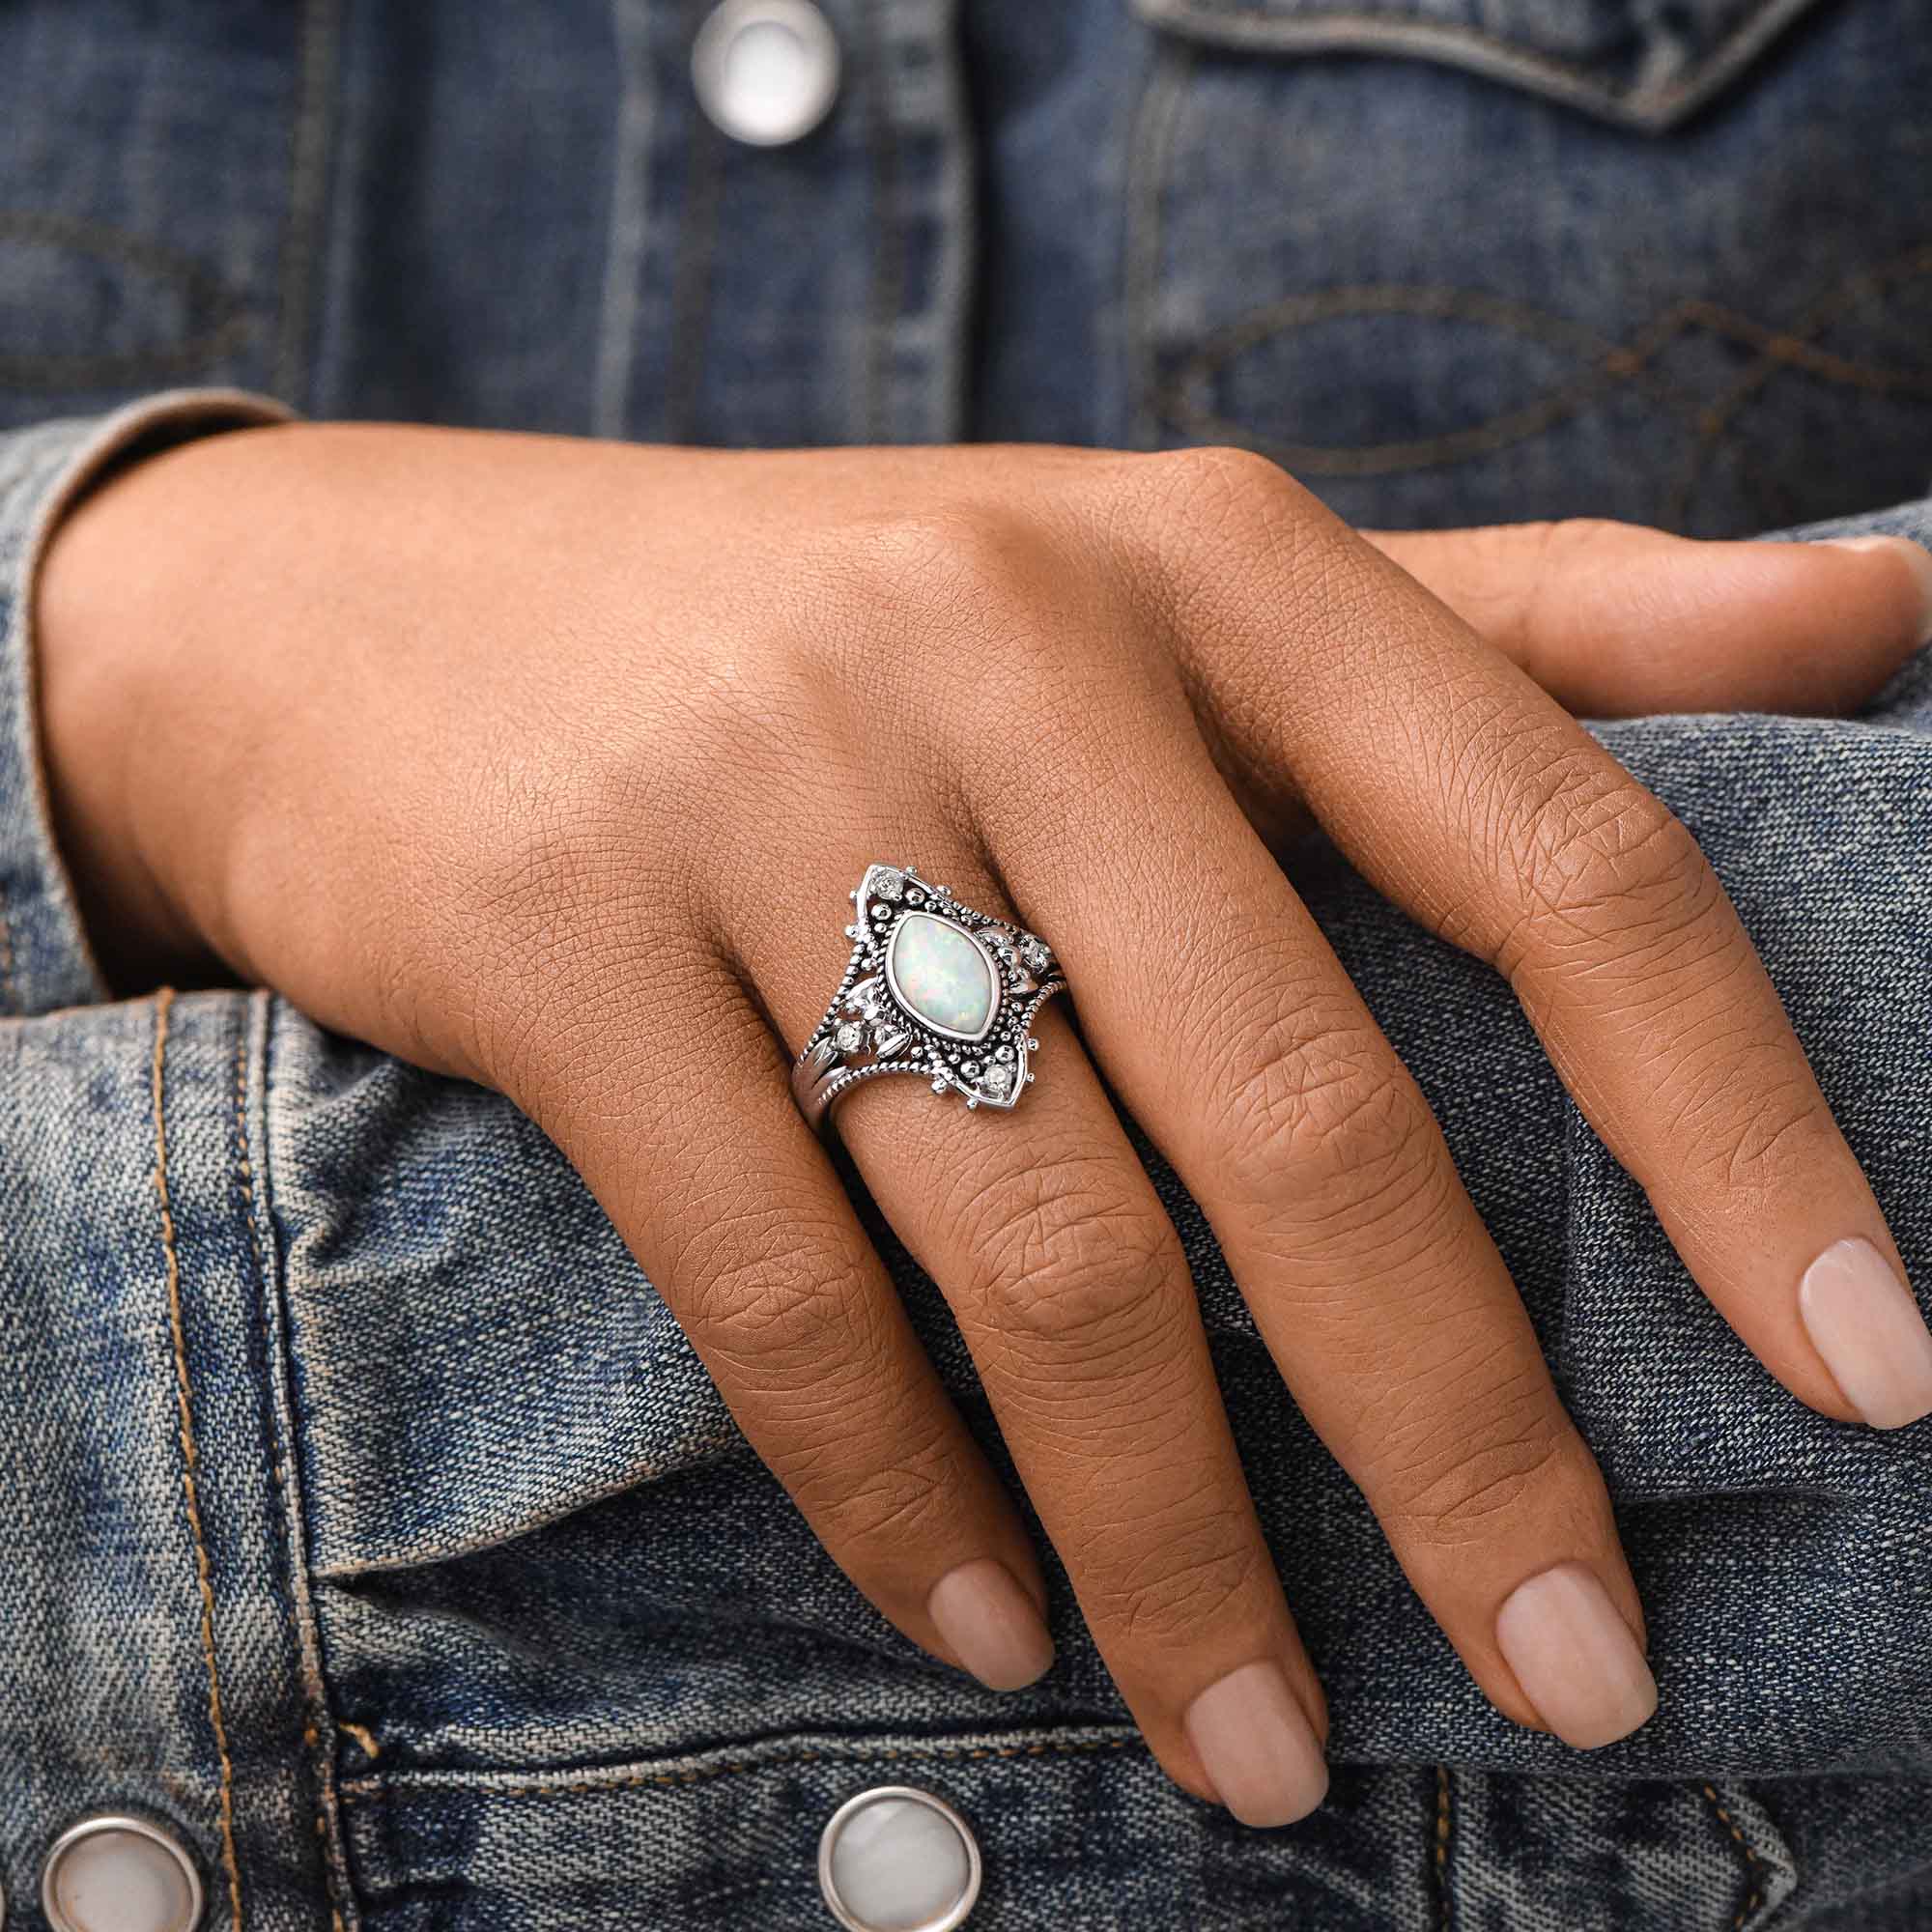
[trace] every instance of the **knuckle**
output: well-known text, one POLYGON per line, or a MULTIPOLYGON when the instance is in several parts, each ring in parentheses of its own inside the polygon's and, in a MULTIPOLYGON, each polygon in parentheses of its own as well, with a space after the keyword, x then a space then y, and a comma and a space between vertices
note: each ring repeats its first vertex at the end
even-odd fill
POLYGON ((1067 1346, 1096 1372, 1146 1343, 1176 1307, 1176 1283, 1186 1278, 1178 1237, 1157 1202, 1137 1202, 1114 1156, 1078 1150, 1050 1151, 1015 1170, 980 1178, 954 1206, 955 1222, 976 1261, 975 1308, 986 1325, 1008 1342, 1046 1341, 1067 1346))
MULTIPOLYGON (((909 1423, 889 1461, 854 1468, 855 1448, 849 1429, 830 1426, 817 1435, 811 1448, 774 1463, 774 1472, 819 1530, 839 1545, 841 1560, 866 1562, 870 1551, 880 1560, 900 1567, 911 1553, 938 1540, 956 1525, 961 1500, 970 1485, 965 1461, 950 1431, 941 1426, 915 1435, 909 1423)), ((870 1430, 861 1439, 860 1448, 871 1447, 879 1435, 870 1430)))
POLYGON ((1441 1546, 1466 1544, 1508 1533, 1527 1498, 1563 1469, 1574 1435, 1549 1390, 1540 1357, 1534 1362, 1512 1363, 1513 1350, 1492 1348, 1485 1356, 1453 1360, 1406 1395, 1400 1406, 1378 1418, 1372 1438, 1378 1444, 1365 1485, 1389 1529, 1441 1546))
POLYGON ((675 1284, 681 1318, 709 1356, 766 1389, 809 1388, 814 1378, 840 1372, 854 1379, 873 1369, 882 1348, 877 1310, 839 1253, 832 1233, 802 1224, 796 1211, 756 1201, 754 1182, 747 1182, 748 1200, 739 1206, 709 1202, 688 1219, 696 1225, 668 1259, 668 1280, 675 1284))
POLYGON ((1223 1629, 1231 1616, 1250 1615, 1262 1589, 1273 1579, 1265 1548, 1252 1533, 1244 1502, 1208 1494, 1190 1498, 1181 1510, 1162 1512, 1136 1521, 1136 1548, 1130 1555, 1086 1551, 1083 1597, 1091 1616, 1122 1642, 1157 1655, 1196 1639, 1204 1631, 1223 1629))
POLYGON ((861 610, 878 618, 887 636, 901 632, 909 617, 922 631, 981 625, 989 615, 1004 615, 1024 605, 1046 565, 1047 539, 1034 519, 1018 509, 974 497, 962 497, 867 520, 845 530, 838 554, 842 582, 861 610))
POLYGON ((1423 1100, 1378 1037, 1349 1017, 1325 1026, 1310 1015, 1278 1015, 1240 1036, 1230 1062, 1214 1071, 1220 1098, 1214 1137, 1226 1151, 1224 1176, 1239 1199, 1266 1203, 1292 1198, 1302 1223, 1312 1216, 1387 1214, 1426 1190, 1435 1166, 1434 1122, 1423 1100))
POLYGON ((1512 972, 1522 957, 1558 965, 1575 952, 1582 965, 1598 964, 1606 944, 1623 959, 1666 963, 1698 939, 1713 943, 1712 917, 1722 909, 1722 891, 1690 832, 1661 800, 1625 775, 1605 772, 1594 759, 1579 763, 1562 761, 1546 779, 1514 867, 1523 905, 1522 918, 1498 950, 1497 963, 1512 972))
POLYGON ((1306 496, 1285 470, 1268 457, 1239 445, 1208 444, 1154 454, 1146 460, 1148 475, 1185 511, 1209 516, 1269 514, 1306 496))

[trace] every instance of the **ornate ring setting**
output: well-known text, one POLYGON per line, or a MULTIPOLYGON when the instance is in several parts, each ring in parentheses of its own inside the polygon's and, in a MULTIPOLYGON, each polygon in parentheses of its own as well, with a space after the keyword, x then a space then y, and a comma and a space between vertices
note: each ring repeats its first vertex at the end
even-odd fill
POLYGON ((1027 1063, 1039 1042, 1029 1032, 1036 1011, 1065 985, 1051 949, 1035 934, 958 903, 945 887, 928 883, 914 867, 869 866, 852 898, 856 917, 844 929, 853 949, 835 997, 793 1065, 792 1091, 809 1122, 822 1128, 836 1100, 865 1080, 890 1073, 926 1076, 935 1094, 960 1093, 969 1108, 1011 1109, 1034 1077, 1027 1063))

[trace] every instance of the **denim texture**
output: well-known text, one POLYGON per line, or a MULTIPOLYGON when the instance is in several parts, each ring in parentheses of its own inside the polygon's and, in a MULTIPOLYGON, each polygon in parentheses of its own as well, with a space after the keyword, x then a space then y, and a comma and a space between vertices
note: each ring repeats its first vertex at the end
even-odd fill
MULTIPOLYGON (((735 149, 696 114, 683 64, 701 6, 233 0, 161 12, 110 0, 14 0, 0 18, 0 1163, 15 1214, 0 1253, 0 1872, 12 1929, 43 1932, 35 1871, 50 1838, 83 1813, 127 1806, 169 1823, 203 1866, 211 1924, 272 1932, 799 1932, 827 1923, 811 1865, 823 1819, 867 1783, 921 1784, 970 1817, 987 1864, 973 1932, 1304 1926, 1312 1932, 1916 1932, 1932 1922, 1932 1424, 1882 1436, 1812 1416, 1771 1382, 1694 1291, 1645 1205, 1564 1096, 1502 981, 1403 921, 1318 845, 1291 870, 1437 1113, 1608 1482, 1648 1612, 1662 1707, 1632 1740, 1586 1757, 1496 1717, 1413 1598, 1362 1501, 1293 1410, 1197 1209, 1149 1151, 1188 1252, 1252 1490, 1333 1710, 1334 1795, 1302 1826, 1257 1834, 1172 1788, 1137 1740, 1048 1553, 1059 1665, 1039 1687, 999 1697, 920 1654, 851 1591, 738 1435, 675 1323, 554 1149, 505 1102, 340 1040, 259 993, 104 1003, 51 844, 34 754, 28 595, 38 535, 100 465, 166 439, 300 410, 749 444, 1017 435, 1150 445, 1213 437, 1273 449, 1357 522, 1433 524, 1591 510, 1732 533, 1807 519, 1932 538, 1932 44, 1908 1, 1614 0, 827 0, 847 66, 835 116, 795 150, 735 149)), ((1856 722, 1659 718, 1598 727, 1604 743, 1687 819, 1740 907, 1922 1289, 1932 1263, 1932 656, 1856 722)), ((944 1301, 871 1218, 940 1374, 1002 1470, 1011 1471, 944 1301)))

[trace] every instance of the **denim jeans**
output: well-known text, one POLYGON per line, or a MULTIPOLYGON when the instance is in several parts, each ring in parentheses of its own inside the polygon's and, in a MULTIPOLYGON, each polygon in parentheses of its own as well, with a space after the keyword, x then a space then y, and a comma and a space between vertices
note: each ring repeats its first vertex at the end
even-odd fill
MULTIPOLYGON (((685 71, 697 7, 234 0, 163 14, 102 0, 17 0, 0 11, 0 1159, 14 1213, 0 1252, 0 1870, 10 1927, 43 1932, 37 1868, 68 1823, 124 1809, 165 1824, 200 1867, 211 1924, 272 1932, 684 1932, 820 1926, 816 1834, 854 1790, 916 1784, 967 1815, 986 1865, 972 1932, 1165 1927, 1541 1932, 1922 1928, 1932 1919, 1932 1424, 1880 1436, 1812 1415, 1770 1380, 1693 1289, 1644 1202, 1569 1103, 1502 981, 1397 916, 1319 844, 1290 870, 1436 1111, 1609 1486, 1649 1620, 1660 1714, 1625 1743, 1583 1757, 1492 1712, 1407 1587, 1365 1505, 1293 1407, 1198 1211, 1151 1151, 1148 1163, 1184 1238, 1251 1489, 1333 1712, 1333 1795, 1304 1825, 1258 1834, 1173 1788, 1141 1746, 1047 1551, 1060 1663, 1037 1687, 996 1696, 919 1652, 856 1596, 743 1441, 671 1317, 554 1149, 504 1101, 331 1037, 267 993, 105 1002, 48 833, 34 744, 28 591, 46 520, 114 449, 298 410, 752 444, 1017 435, 1144 445, 1212 438, 1272 450, 1357 522, 1431 524, 1590 510, 1732 533, 1809 519, 1931 538, 1932 45, 1909 1, 1474 0, 1065 0, 1062 6, 826 0, 845 64, 832 119, 790 150, 737 148, 702 119, 685 71)), ((1597 728, 1698 836, 1760 950, 1922 1291, 1932 1258, 1932 657, 1921 656, 1859 721, 1662 717, 1597 728)), ((1011 1471, 946 1305, 874 1215, 870 1222, 946 1384, 1003 1472, 1011 1471)))

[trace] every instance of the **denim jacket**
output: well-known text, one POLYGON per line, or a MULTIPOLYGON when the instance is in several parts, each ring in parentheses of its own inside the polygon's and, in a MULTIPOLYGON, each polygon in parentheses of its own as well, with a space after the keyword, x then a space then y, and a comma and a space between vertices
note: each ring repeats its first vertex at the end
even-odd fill
MULTIPOLYGON (((9 1932, 46 1932, 42 1868, 70 1826, 130 1813, 182 1848, 210 1926, 278 1932, 802 1932, 830 1924, 813 1867, 821 1826, 856 1790, 906 1784, 957 1807, 984 1867, 971 1932, 1303 1926, 1315 1932, 1918 1932, 1932 1916, 1932 1423, 1881 1436, 1813 1415, 1770 1380, 1692 1287, 1642 1198, 1573 1108, 1500 980, 1406 923, 1321 849, 1299 855, 1294 879, 1435 1107, 1607 1481, 1649 1619, 1661 1711, 1630 1740, 1585 1757, 1492 1711, 1406 1585, 1366 1506, 1292 1406, 1199 1212, 1151 1150, 1145 1157, 1184 1238, 1251 1489, 1333 1712, 1333 1794, 1303 1825, 1256 1833, 1175 1789, 1142 1747, 1048 1552, 1059 1663, 1037 1687, 997 1696, 916 1650, 850 1589, 738 1434, 675 1322, 555 1150, 505 1101, 327 1035, 268 993, 105 1000, 51 839, 35 741, 30 622, 34 562, 62 509, 114 455, 294 410, 744 445, 1019 437, 1134 445, 1236 440, 1276 454, 1351 521, 1394 526, 1594 512, 1723 534, 1796 525, 1932 534, 1932 43, 1909 0, 819 0, 840 53, 830 114, 788 145, 734 141, 694 90, 690 51, 708 7, 675 0, 4 0, 0 39, 0 1165, 11 1208, 0 1271, 0 1880, 9 1932)), ((1932 1276, 1932 661, 1922 655, 1859 721, 1659 717, 1598 733, 1697 834, 1758 946, 1922 1291, 1932 1276)), ((1011 1470, 944 1301, 870 1218, 941 1376, 1003 1472, 1011 1470)))

